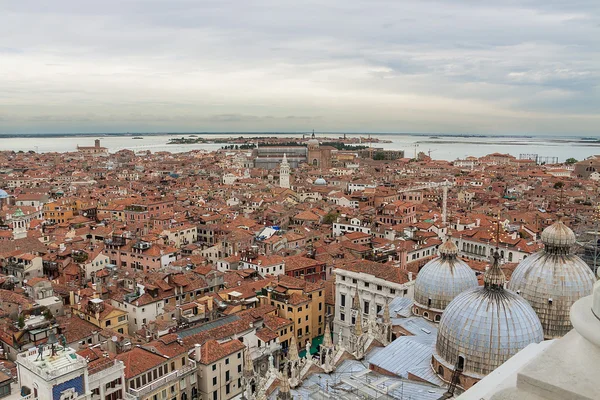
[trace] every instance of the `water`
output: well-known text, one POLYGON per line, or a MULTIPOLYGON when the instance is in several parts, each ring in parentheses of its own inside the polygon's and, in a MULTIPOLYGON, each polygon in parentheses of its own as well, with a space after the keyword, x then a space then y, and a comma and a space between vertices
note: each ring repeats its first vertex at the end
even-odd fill
MULTIPOLYGON (((372 146, 404 150, 406 157, 414 157, 415 151, 427 154, 431 151, 431 157, 435 159, 452 160, 469 156, 478 157, 495 152, 512 154, 518 158, 521 153, 536 154, 540 156, 557 157, 561 162, 571 157, 580 160, 595 154, 600 154, 600 143, 585 142, 578 138, 536 137, 504 137, 498 136, 474 137, 434 136, 399 134, 376 134, 371 137, 391 141, 391 143, 377 143, 372 146)), ((191 134, 163 135, 141 135, 143 139, 134 139, 130 136, 85 136, 73 135, 62 137, 0 137, 0 150, 27 151, 31 150, 42 153, 49 152, 68 152, 76 150, 77 145, 93 146, 95 138, 101 139, 101 145, 108 148, 111 153, 124 149, 139 151, 149 150, 153 152, 161 151, 180 152, 203 149, 210 151, 219 149, 223 144, 168 145, 168 140, 175 137, 189 137, 191 134)), ((255 134, 226 133, 228 134, 198 134, 198 136, 208 139, 215 138, 275 136, 273 133, 255 134)), ((320 137, 336 138, 341 134, 319 134, 320 137)), ((280 136, 301 138, 303 134, 281 134, 280 136)), ((367 136, 364 134, 346 134, 347 137, 367 136)))

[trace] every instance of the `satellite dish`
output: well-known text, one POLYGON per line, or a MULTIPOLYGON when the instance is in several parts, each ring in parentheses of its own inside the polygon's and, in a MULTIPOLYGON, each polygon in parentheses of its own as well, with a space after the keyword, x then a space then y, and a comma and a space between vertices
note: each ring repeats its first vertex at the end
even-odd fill
POLYGON ((84 212, 83 215, 84 217, 87 216, 87 212, 84 212))
POLYGON ((118 341, 118 337, 116 336, 112 336, 111 340, 114 342, 117 342, 118 341))

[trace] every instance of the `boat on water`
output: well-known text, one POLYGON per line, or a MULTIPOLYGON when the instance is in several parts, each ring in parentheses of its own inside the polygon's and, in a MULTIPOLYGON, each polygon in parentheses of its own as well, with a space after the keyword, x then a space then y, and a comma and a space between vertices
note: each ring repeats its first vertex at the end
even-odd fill
POLYGON ((145 139, 143 137, 135 136, 137 137, 133 137, 132 139, 145 139))

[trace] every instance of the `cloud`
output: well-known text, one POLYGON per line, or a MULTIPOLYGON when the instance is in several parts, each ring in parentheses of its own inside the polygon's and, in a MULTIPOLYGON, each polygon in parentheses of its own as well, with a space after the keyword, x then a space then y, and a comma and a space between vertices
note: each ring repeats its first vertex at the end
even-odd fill
POLYGON ((27 132, 43 130, 74 132, 101 128, 105 131, 166 130, 300 130, 379 131, 583 134, 596 133, 600 103, 600 3, 596 1, 482 1, 460 0, 449 2, 377 0, 343 1, 232 0, 106 1, 100 3, 69 0, 51 3, 41 1, 5 2, 0 8, 0 107, 4 119, 0 133, 27 132))

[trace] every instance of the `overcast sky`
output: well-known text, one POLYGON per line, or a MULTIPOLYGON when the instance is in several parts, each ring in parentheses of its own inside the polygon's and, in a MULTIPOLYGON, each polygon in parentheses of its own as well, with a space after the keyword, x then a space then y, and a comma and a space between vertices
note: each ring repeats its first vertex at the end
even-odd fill
POLYGON ((347 0, 314 1, 260 0, 101 0, 56 0, 52 1, 0 0, 0 133, 37 132, 248 131, 334 131, 475 133, 587 135, 600 134, 600 0, 465 1, 347 0))

